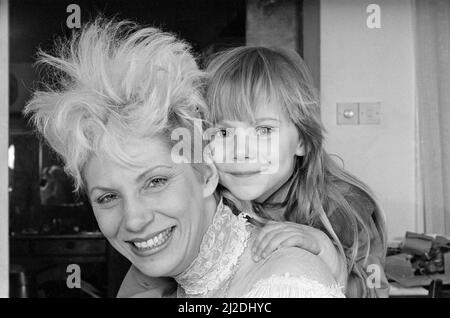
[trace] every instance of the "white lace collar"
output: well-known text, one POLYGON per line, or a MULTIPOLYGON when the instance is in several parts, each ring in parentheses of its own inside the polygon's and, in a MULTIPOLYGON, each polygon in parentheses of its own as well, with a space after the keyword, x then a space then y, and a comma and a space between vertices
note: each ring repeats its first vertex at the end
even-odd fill
POLYGON ((231 209, 220 201, 213 219, 212 223, 207 230, 201 243, 199 254, 189 267, 183 272, 174 278, 187 295, 203 295, 222 286, 221 285, 229 281, 234 273, 234 268, 237 264, 247 244, 250 233, 247 227, 247 221, 243 213, 237 216, 232 213, 231 209))

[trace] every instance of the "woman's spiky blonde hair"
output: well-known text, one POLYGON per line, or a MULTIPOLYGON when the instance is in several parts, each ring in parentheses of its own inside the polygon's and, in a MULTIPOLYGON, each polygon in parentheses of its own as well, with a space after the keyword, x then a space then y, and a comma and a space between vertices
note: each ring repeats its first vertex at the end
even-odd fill
POLYGON ((121 144, 130 138, 144 138, 170 134, 171 130, 177 127, 192 128, 194 118, 199 118, 206 109, 202 95, 203 74, 198 67, 189 45, 172 35, 155 28, 143 28, 132 22, 109 20, 97 18, 67 40, 58 40, 53 53, 38 51, 38 65, 44 65, 47 77, 44 89, 36 91, 26 106, 24 113, 30 116, 33 124, 54 150, 63 158, 66 171, 74 178, 76 191, 84 186, 82 175, 83 168, 92 153, 102 152, 127 164, 133 164, 133 160, 121 150, 121 144))

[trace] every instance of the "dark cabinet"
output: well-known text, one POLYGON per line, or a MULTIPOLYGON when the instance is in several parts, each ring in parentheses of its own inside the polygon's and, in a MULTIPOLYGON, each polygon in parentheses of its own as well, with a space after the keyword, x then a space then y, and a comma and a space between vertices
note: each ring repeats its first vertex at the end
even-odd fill
POLYGON ((100 233, 92 234, 58 235, 18 235, 10 238, 11 254, 11 295, 17 297, 114 297, 129 266, 129 262, 114 250, 100 233), (81 284, 79 288, 74 288, 66 283, 69 276, 74 273, 71 269, 70 264, 75 264, 79 270, 81 284))

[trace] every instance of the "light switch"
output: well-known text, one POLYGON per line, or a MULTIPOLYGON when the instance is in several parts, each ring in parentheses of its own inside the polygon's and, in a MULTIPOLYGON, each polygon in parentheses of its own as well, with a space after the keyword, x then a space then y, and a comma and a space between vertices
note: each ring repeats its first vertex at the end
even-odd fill
POLYGON ((359 110, 358 103, 337 103, 337 124, 340 125, 358 125, 359 123, 359 110))
POLYGON ((372 125, 379 125, 381 121, 381 107, 379 102, 372 103, 368 103, 364 102, 365 103, 359 103, 359 123, 363 125, 367 124, 372 125))

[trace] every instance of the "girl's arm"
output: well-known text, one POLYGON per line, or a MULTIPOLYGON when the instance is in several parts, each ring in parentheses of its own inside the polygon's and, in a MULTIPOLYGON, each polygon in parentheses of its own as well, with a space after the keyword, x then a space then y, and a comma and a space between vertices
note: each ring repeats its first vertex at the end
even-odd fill
MULTIPOLYGON (((356 256, 355 263, 348 277, 348 285, 346 293, 346 297, 376 297, 388 297, 389 291, 389 285, 384 270, 386 250, 382 243, 382 234, 380 231, 385 231, 384 227, 379 231, 375 215, 375 206, 368 196, 363 193, 354 192, 346 198, 349 203, 359 214, 364 221, 369 231, 369 238, 364 230, 359 228, 359 247, 356 256), (370 242, 367 260, 366 259, 367 249, 370 242)), ((330 221, 333 225, 335 231, 344 247, 348 258, 352 254, 351 247, 353 243, 353 231, 349 229, 342 214, 337 211, 330 216, 330 221)))
POLYGON ((375 258, 369 256, 368 262, 370 266, 366 267, 361 264, 357 264, 349 275, 346 294, 350 298, 387 298, 389 295, 389 286, 382 264, 375 258), (370 271, 367 269, 373 269, 370 271))
POLYGON ((366 262, 365 259, 365 252, 367 245, 363 243, 358 252, 355 265, 349 275, 347 293, 345 294, 349 297, 385 298, 389 296, 389 285, 384 270, 384 263, 386 252, 383 248, 381 242, 381 238, 375 226, 374 222, 371 218, 368 222, 369 228, 371 231, 369 255, 366 262))

